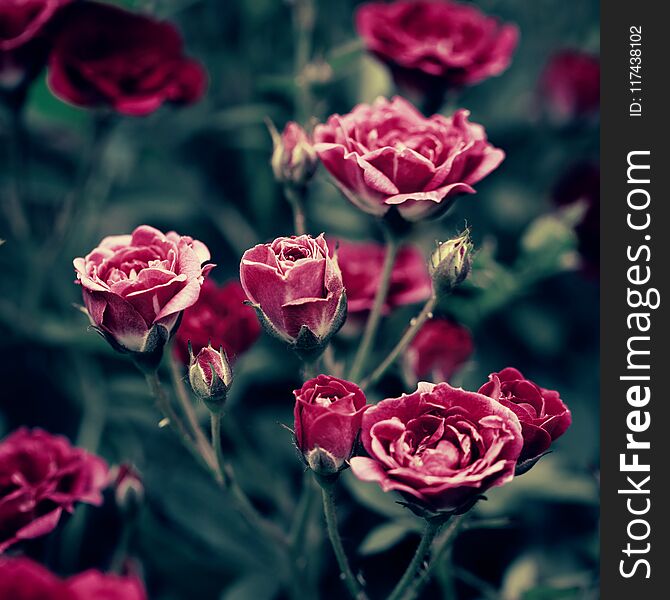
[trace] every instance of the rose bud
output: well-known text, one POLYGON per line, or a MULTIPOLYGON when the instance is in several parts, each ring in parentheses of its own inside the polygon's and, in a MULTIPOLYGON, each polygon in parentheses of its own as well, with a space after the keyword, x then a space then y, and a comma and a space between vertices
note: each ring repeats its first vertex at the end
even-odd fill
POLYGON ((73 262, 82 291, 84 303, 93 327, 99 333, 119 352, 130 353, 134 360, 142 369, 154 370, 160 362, 164 346, 177 326, 181 313, 197 301, 204 277, 214 265, 201 265, 210 258, 208 248, 201 242, 174 232, 163 233, 144 224, 136 229, 131 235, 110 236, 103 239, 98 247, 83 258, 76 258, 73 262))
MULTIPOLYGON (((446 89, 475 84, 489 77, 501 74, 509 65, 518 41, 518 28, 514 25, 501 23, 498 19, 485 15, 473 5, 444 1, 440 2, 421 0, 417 1, 398 1, 389 3, 373 2, 361 5, 356 12, 356 28, 367 50, 388 66, 397 84, 401 87, 441 99, 446 89)), ((439 100, 433 108, 439 108, 439 100)))
POLYGON ((558 392, 541 388, 526 378, 515 368, 507 368, 489 376, 489 381, 480 388, 479 393, 491 397, 514 412, 521 423, 523 439, 523 446, 517 469, 517 475, 525 472, 534 465, 537 461, 549 448, 552 442, 565 433, 571 423, 571 413, 561 399, 558 392))
POLYGON ((598 113, 600 102, 600 62, 598 57, 581 51, 567 50, 556 54, 552 57, 541 75, 539 83, 539 93, 550 116, 559 121, 570 120, 579 117, 584 117, 598 113))
POLYGON ((217 351, 211 345, 201 349, 197 355, 191 354, 191 363, 189 369, 189 380, 194 393, 203 400, 211 411, 218 413, 225 401, 229 389, 232 383, 232 371, 223 349, 217 351))
POLYGON ((121 464, 113 469, 110 475, 110 479, 114 488, 114 496, 116 504, 120 510, 128 514, 136 514, 139 508, 143 504, 144 498, 144 486, 141 478, 137 470, 132 466, 128 464, 121 464))
POLYGON ((75 503, 80 502, 96 505, 102 504, 101 490, 108 484, 108 469, 104 460, 70 444, 66 438, 37 429, 30 430, 21 428, 0 441, 0 533, 0 553, 19 541, 43 536, 55 529, 64 512, 73 512, 75 503))
POLYGON ((436 382, 449 381, 454 374, 468 361, 473 351, 473 343, 471 335, 468 329, 447 318, 435 318, 426 322, 421 328, 407 350, 404 357, 404 366, 409 378, 415 381, 429 379, 436 382))
POLYGON ((439 244, 431 256, 429 268, 436 292, 446 295, 466 279, 472 269, 472 260, 473 244, 470 237, 469 230, 465 230, 460 235, 445 242, 439 244))
POLYGON ((313 176, 318 164, 318 158, 307 133, 300 125, 292 121, 287 123, 281 135, 272 122, 268 122, 273 144, 273 152, 271 162, 272 169, 276 180, 281 183, 300 187, 305 185, 313 176))
POLYGON ((391 101, 380 97, 372 104, 359 104, 347 115, 331 115, 325 124, 317 125, 314 132, 314 149, 346 198, 364 212, 379 217, 386 215, 394 207, 404 220, 412 222, 443 215, 459 193, 476 193, 472 186, 496 169, 505 157, 504 152, 488 143, 483 126, 468 122, 469 111, 460 109, 451 118, 436 114, 427 119, 403 98, 395 97, 391 101))
POLYGON ((332 476, 342 470, 351 456, 360 431, 362 415, 367 408, 365 395, 359 387, 351 382, 326 375, 321 375, 304 383, 302 388, 293 392, 296 399, 294 411, 294 428, 296 444, 303 455, 308 465, 318 476, 332 476))
POLYGON ((185 310, 179 327, 175 336, 174 346, 176 355, 182 363, 188 366, 190 362, 188 346, 190 342, 194 354, 211 344, 214 348, 222 348, 231 363, 249 349, 259 337, 261 330, 255 311, 245 304, 246 296, 238 281, 231 281, 219 287, 211 278, 207 278, 202 287, 197 302, 185 310))
MULTIPOLYGON (((379 285, 385 253, 384 245, 374 242, 353 242, 342 240, 328 241, 332 253, 337 252, 338 261, 347 295, 348 314, 367 314, 373 306, 376 292, 379 285)), ((400 248, 397 254, 390 280, 389 288, 382 313, 387 314, 397 307, 422 302, 429 298, 432 290, 431 280, 424 257, 420 250, 414 246, 407 245, 400 248)))
POLYGON ((425 517, 453 514, 468 509, 489 488, 502 485, 513 478, 516 463, 523 444, 520 423, 514 412, 488 396, 451 387, 448 383, 432 384, 420 382, 415 393, 385 400, 367 410, 362 419, 361 440, 369 457, 355 457, 350 460, 352 471, 360 480, 377 482, 384 491, 396 490, 403 495, 411 509, 425 517))
POLYGON ((106 4, 91 2, 76 2, 69 8, 54 42, 54 46, 49 58, 48 84, 53 93, 62 100, 81 107, 108 107, 122 114, 140 117, 153 112, 165 103, 190 104, 200 99, 205 91, 207 83, 206 72, 200 64, 184 55, 181 35, 172 24, 106 4))
POLYGON ((3 0, 0 4, 0 99, 5 93, 9 99, 20 104, 23 100, 27 86, 45 65, 51 44, 53 25, 59 12, 71 0, 3 0))
POLYGON ((330 254, 325 238, 322 234, 315 238, 308 235, 276 238, 272 243, 258 245, 246 251, 242 258, 240 269, 240 280, 250 303, 256 311, 262 324, 267 332, 286 343, 305 359, 312 359, 322 352, 330 339, 341 327, 346 317, 346 296, 336 256, 330 254))
POLYGON ((38 563, 24 557, 10 558, 0 558, 0 598, 8 600, 91 600, 95 599, 114 600, 146 600, 147 596, 142 584, 136 576, 120 576, 113 574, 105 574, 92 569, 63 580, 38 563))

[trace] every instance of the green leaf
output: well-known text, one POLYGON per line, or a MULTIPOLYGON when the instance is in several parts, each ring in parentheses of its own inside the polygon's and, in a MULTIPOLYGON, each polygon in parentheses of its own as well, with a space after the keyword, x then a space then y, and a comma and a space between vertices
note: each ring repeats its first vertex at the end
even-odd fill
POLYGON ((271 600, 276 594, 278 590, 278 581, 258 574, 254 574, 239 579, 226 589, 221 596, 219 600, 271 600))
POLYGON ((356 500, 370 510, 379 514, 393 519, 406 518, 411 515, 410 511, 404 508, 397 502, 399 498, 393 494, 385 492, 375 483, 363 482, 357 479, 351 472, 347 472, 341 479, 349 491, 356 500))
POLYGON ((415 521, 409 520, 388 522, 378 526, 371 530, 361 543, 358 550, 359 554, 364 555, 370 555, 380 553, 390 549, 406 537, 410 533, 421 531, 418 525, 415 521))

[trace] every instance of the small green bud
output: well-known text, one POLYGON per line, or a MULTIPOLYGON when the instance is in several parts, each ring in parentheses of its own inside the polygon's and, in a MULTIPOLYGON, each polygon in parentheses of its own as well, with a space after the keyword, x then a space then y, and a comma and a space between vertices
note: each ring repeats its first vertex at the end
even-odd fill
POLYGON ((196 357, 190 351, 191 357, 189 369, 189 380, 194 393, 203 400, 209 409, 214 412, 219 412, 226 398, 229 389, 232 384, 232 370, 225 354, 222 349, 217 351, 211 345, 201 349, 196 357))
POLYGON ((442 294, 448 294, 457 286, 465 280, 471 271, 473 244, 471 240, 469 230, 465 229, 459 236, 439 244, 431 256, 429 268, 436 292, 442 294))

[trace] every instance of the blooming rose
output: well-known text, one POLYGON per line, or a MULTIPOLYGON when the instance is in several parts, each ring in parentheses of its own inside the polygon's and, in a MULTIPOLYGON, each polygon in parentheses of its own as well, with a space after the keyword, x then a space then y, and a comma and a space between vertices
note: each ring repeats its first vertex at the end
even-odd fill
POLYGON ((202 286, 200 295, 196 303, 184 311, 182 320, 175 337, 175 353, 184 364, 189 365, 188 343, 190 343, 195 354, 211 343, 214 348, 218 349, 222 347, 231 360, 247 351, 260 336, 260 326, 254 310, 244 304, 246 296, 238 281, 231 281, 219 287, 212 279, 207 278, 202 286))
POLYGON ((519 461, 523 462, 535 459, 547 451, 553 441, 565 433, 571 423, 571 413, 561 400, 558 392, 541 388, 526 378, 515 368, 507 368, 489 376, 489 381, 480 388, 479 393, 493 398, 516 414, 521 424, 523 439, 523 447, 519 461))
POLYGON ((356 27, 367 49, 390 67, 397 81, 422 90, 426 90, 473 84, 503 72, 509 65, 518 40, 518 30, 515 25, 499 23, 498 19, 487 16, 471 5, 445 1, 441 2, 421 0, 384 3, 374 2, 361 5, 356 12, 356 27))
POLYGON ((2 558, 0 562, 0 598, 13 600, 146 600, 146 594, 140 581, 135 577, 121 577, 113 574, 107 575, 94 570, 90 570, 64 580, 59 578, 41 565, 27 558, 2 558))
POLYGON ((12 90, 32 79, 45 64, 49 49, 48 30, 58 11, 71 0, 3 0, 0 4, 0 92, 4 89, 12 90))
POLYGON ((276 238, 272 243, 258 245, 246 251, 242 258, 240 269, 240 279, 245 292, 267 330, 280 339, 290 344, 297 350, 312 351, 322 349, 329 338, 339 330, 346 316, 346 297, 337 258, 330 255, 325 238, 322 233, 316 238, 306 235, 276 238))
POLYGON ((63 100, 82 107, 108 106, 123 114, 139 116, 153 112, 166 102, 192 104, 203 95, 206 85, 206 73, 200 64, 184 56, 181 36, 172 24, 101 3, 85 2, 74 4, 69 11, 57 36, 49 60, 49 85, 54 94, 63 100))
MULTIPOLYGON (((367 312, 372 308, 376 292, 380 282, 380 277, 386 251, 382 244, 371 242, 354 242, 337 240, 328 244, 332 253, 337 249, 338 262, 347 294, 348 312, 353 313, 367 312)), ((414 246, 406 245, 398 251, 392 273, 388 292, 383 310, 387 313, 399 306, 421 302, 427 299, 431 292, 431 279, 428 273, 426 262, 420 250, 414 246)))
POLYGON ((367 410, 363 417, 361 439, 369 457, 353 457, 350 462, 353 473, 361 480, 377 482, 384 491, 396 490, 404 495, 410 503, 431 511, 454 511, 466 505, 490 487, 501 485, 513 479, 516 463, 523 443, 519 421, 512 411, 489 397, 441 383, 437 385, 421 382, 415 393, 385 400, 367 410))
POLYGON ((504 158, 504 152, 488 143, 483 126, 468 122, 469 111, 459 109, 452 118, 436 114, 427 119, 403 98, 395 97, 391 101, 379 97, 372 105, 360 104, 347 115, 332 115, 325 124, 317 125, 314 132, 315 148, 321 160, 347 198, 365 212, 378 216, 384 215, 395 206, 403 218, 412 221, 444 213, 450 205, 455 195, 461 193, 474 193, 472 186, 494 170, 504 158))
POLYGON ((539 84, 539 89, 549 111, 559 119, 566 119, 594 113, 599 110, 600 98, 600 63, 598 57, 580 51, 566 50, 553 56, 542 73, 539 84))
POLYGON ((468 361, 473 351, 473 343, 471 335, 468 329, 447 318, 436 318, 426 322, 421 328, 406 352, 404 359, 407 370, 417 380, 430 378, 434 381, 447 381, 468 361))
POLYGON ((197 240, 171 232, 164 234, 146 224, 135 229, 131 235, 110 236, 103 239, 100 245, 84 258, 76 258, 73 262, 82 291, 85 305, 93 325, 118 350, 159 360, 165 343, 174 329, 182 312, 197 301, 204 277, 213 265, 202 266, 210 257, 207 247, 197 240))
POLYGON ((50 434, 38 429, 19 429, 0 442, 0 553, 21 540, 36 538, 51 532, 59 522, 63 511, 73 512, 75 501, 98 505, 102 502, 101 490, 107 485, 107 464, 100 458, 70 445, 66 438, 50 434))
POLYGON ((310 138, 304 129, 297 122, 289 121, 280 134, 271 123, 270 130, 273 141, 273 152, 271 162, 274 175, 277 181, 298 186, 304 185, 311 179, 318 165, 318 160, 310 138))
POLYGON ((326 375, 321 375, 304 383, 302 388, 293 392, 296 400, 294 411, 294 428, 296 443, 313 471, 331 474, 340 470, 351 455, 361 427, 361 419, 366 408, 366 397, 358 386, 351 382, 326 375))

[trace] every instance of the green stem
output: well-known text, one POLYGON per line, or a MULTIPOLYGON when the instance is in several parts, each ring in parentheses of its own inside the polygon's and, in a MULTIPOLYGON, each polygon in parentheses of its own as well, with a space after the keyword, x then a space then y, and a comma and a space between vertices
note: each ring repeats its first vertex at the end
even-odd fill
POLYGON ((311 553, 307 537, 314 505, 317 495, 313 479, 309 471, 304 474, 302 491, 289 534, 290 555, 292 570, 293 596, 296 600, 300 600, 305 597, 304 589, 308 587, 310 583, 307 575, 308 557, 311 553))
POLYGON ((296 112, 299 121, 305 123, 311 116, 313 100, 310 82, 308 78, 307 68, 311 59, 312 47, 312 41, 315 19, 315 11, 314 0, 295 0, 293 11, 293 24, 296 43, 295 47, 294 64, 297 91, 296 98, 296 112))
POLYGON ((181 374, 179 366, 175 358, 173 348, 169 347, 167 352, 168 356, 168 363, 172 381, 178 401, 186 417, 198 448, 203 457, 212 467, 216 466, 216 459, 214 451, 202 430, 192 401, 181 374))
POLYGON ((376 383, 404 350, 408 347, 426 321, 432 318, 433 312, 437 303, 437 298, 434 293, 425 304, 418 316, 412 319, 409 327, 405 332, 397 344, 377 368, 362 382, 361 387, 365 388, 376 383))
POLYGON ((431 520, 426 521, 426 527, 420 543, 413 558, 402 577, 387 600, 403 600, 414 595, 414 586, 419 579, 416 578, 417 573, 426 560, 428 556, 431 546, 440 529, 442 522, 431 520))
POLYGON ((297 187, 287 183, 284 187, 284 193, 287 200, 291 207, 293 213, 294 227, 295 234, 299 236, 306 234, 306 221, 304 209, 304 200, 306 193, 306 187, 304 186, 297 187))
POLYGON ((378 328, 381 321, 383 308, 387 296, 398 248, 397 242, 391 231, 386 226, 384 230, 386 239, 386 252, 379 283, 372 308, 367 321, 362 339, 355 356, 349 376, 349 380, 355 381, 359 380, 364 370, 371 347, 375 339, 378 328))
POLYGON ((351 568, 342 543, 337 524, 337 520, 335 504, 332 489, 332 484, 324 484, 320 482, 322 489, 323 508, 329 537, 333 550, 341 572, 340 577, 345 584, 351 596, 355 600, 367 600, 367 596, 351 568))
POLYGON ((436 547, 433 553, 432 559, 427 566, 414 581, 410 588, 406 592, 403 600, 412 600, 418 597, 423 589, 430 579, 434 570, 443 560, 451 548, 458 532, 461 528, 465 520, 464 516, 462 515, 452 519, 447 527, 436 541, 436 547))

